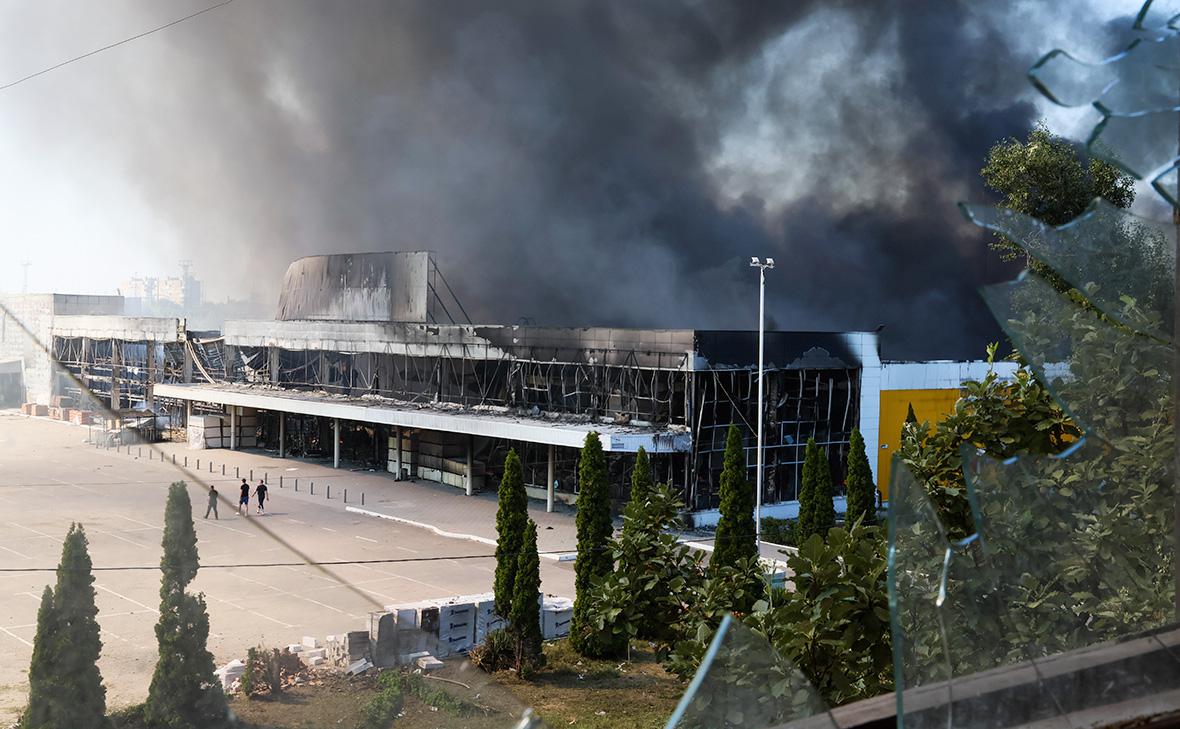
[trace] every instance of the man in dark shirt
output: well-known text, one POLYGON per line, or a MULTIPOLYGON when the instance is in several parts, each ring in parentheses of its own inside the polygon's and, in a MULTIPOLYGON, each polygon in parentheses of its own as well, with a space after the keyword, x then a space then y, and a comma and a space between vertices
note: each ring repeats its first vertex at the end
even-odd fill
POLYGON ((264 481, 260 480, 258 484, 255 488, 255 494, 258 500, 257 513, 261 514, 265 513, 265 501, 267 497, 268 488, 264 481))
POLYGON ((250 489, 249 485, 244 477, 241 481, 238 513, 248 516, 250 489))
POLYGON ((210 489, 208 495, 208 504, 204 519, 207 519, 210 512, 214 515, 215 519, 219 520, 217 508, 218 493, 214 486, 210 484, 210 489))

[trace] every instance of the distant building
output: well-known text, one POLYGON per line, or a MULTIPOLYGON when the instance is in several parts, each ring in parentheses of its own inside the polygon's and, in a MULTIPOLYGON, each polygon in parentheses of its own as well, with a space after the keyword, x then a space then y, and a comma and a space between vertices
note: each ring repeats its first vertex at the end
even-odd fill
MULTIPOLYGON (((58 317, 49 336, 55 356, 88 390, 115 409, 150 410, 171 421, 196 447, 264 447, 280 453, 359 462, 405 477, 433 480, 472 492, 496 487, 505 454, 513 448, 521 455, 531 495, 553 502, 576 502, 578 450, 588 433, 595 432, 606 451, 616 498, 625 498, 628 471, 639 446, 652 454, 656 477, 682 488, 686 504, 706 524, 715 513, 726 430, 734 423, 742 433, 751 481, 754 475, 757 422, 763 417, 765 458, 764 500, 769 514, 786 515, 798 497, 805 444, 812 437, 825 448, 838 486, 842 482, 851 430, 860 427, 870 451, 889 451, 896 390, 903 385, 948 390, 939 403, 957 393, 957 374, 936 362, 937 375, 902 377, 904 366, 880 362, 876 332, 766 332, 765 407, 757 409, 757 331, 472 325, 457 299, 438 296, 451 290, 428 252, 314 256, 293 262, 287 272, 274 320, 230 320, 217 332, 188 331, 183 318, 88 316, 58 317)), ((57 394, 79 395, 74 380, 61 379, 57 394)), ((883 469, 870 452, 875 473, 883 469)))
POLYGON ((132 312, 149 311, 161 303, 172 305, 182 310, 199 306, 202 300, 202 283, 189 275, 186 270, 184 276, 163 278, 151 277, 137 277, 124 281, 120 287, 121 294, 129 300, 132 312))

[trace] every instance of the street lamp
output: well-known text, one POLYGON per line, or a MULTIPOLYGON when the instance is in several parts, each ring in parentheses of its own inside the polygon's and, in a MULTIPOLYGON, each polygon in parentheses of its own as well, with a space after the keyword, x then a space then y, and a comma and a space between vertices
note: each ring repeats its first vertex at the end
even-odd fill
POLYGON ((764 263, 757 257, 751 257, 751 266, 759 268, 759 310, 758 371, 757 415, 756 482, 755 529, 757 550, 760 558, 761 552, 761 511, 763 484, 763 423, 764 419, 763 406, 764 344, 765 320, 764 313, 765 271, 775 267, 774 259, 767 257, 764 263))

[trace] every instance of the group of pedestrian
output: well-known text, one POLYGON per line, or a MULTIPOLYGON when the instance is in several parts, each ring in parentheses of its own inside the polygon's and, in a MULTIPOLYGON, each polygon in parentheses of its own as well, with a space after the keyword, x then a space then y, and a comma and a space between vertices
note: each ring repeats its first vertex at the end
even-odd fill
MULTIPOLYGON (((238 509, 238 515, 249 516, 249 500, 252 495, 257 498, 257 507, 256 514, 265 514, 265 504, 268 493, 268 488, 264 480, 259 481, 252 494, 250 484, 243 478, 240 485, 240 495, 238 509)), ((206 520, 211 512, 215 519, 219 519, 217 508, 218 492, 214 486, 210 484, 207 509, 205 515, 206 520)))

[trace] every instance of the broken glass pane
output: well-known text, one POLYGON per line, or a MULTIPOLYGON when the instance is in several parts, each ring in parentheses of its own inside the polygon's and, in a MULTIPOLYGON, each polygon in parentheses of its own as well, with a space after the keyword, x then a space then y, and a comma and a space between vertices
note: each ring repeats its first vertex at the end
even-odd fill
POLYGON ((720 729, 731 727, 746 729, 767 729, 803 719, 799 725, 824 729, 835 729, 835 724, 827 712, 827 707, 803 674, 777 653, 767 640, 728 614, 718 629, 695 676, 667 724, 667 729, 720 729))
POLYGON ((1174 315, 1174 288, 1171 273, 1175 265, 1175 226, 1133 215, 1099 199, 1083 214, 1065 225, 1052 227, 1024 214, 1004 208, 976 205, 961 205, 967 218, 977 225, 996 232, 1015 243, 1031 258, 1047 267, 1072 287, 1086 292, 1086 298, 1105 314, 1132 328, 1162 338, 1171 338, 1174 315), (1129 306, 1126 297, 1133 299, 1136 306, 1129 306))

